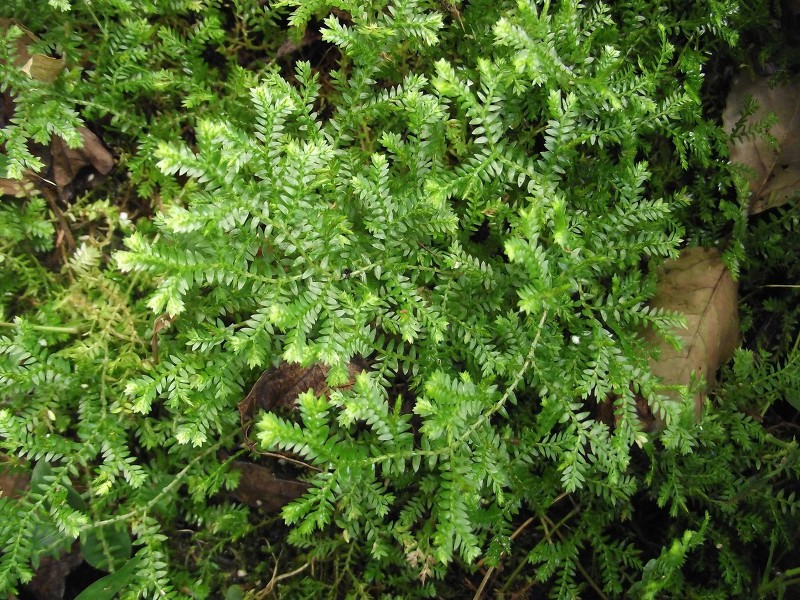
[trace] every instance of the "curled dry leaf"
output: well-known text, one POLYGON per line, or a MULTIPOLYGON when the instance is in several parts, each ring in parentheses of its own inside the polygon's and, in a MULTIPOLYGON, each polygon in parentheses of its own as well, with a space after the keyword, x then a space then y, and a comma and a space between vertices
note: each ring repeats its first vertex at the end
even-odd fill
POLYGON ((78 131, 83 139, 83 145, 78 148, 70 148, 61 137, 54 136, 51 142, 51 150, 53 158, 53 174, 56 185, 61 190, 71 183, 82 168, 90 165, 102 175, 108 174, 114 166, 114 158, 96 135, 85 127, 80 127, 78 131))
MULTIPOLYGON (((0 21, 0 31, 6 32, 11 26, 15 27, 21 31, 22 35, 17 38, 14 45, 14 49, 16 55, 14 63, 18 67, 22 68, 30 61, 32 56, 28 51, 28 45, 39 40, 38 36, 22 25, 15 20, 2 18, 0 21)), ((26 73, 30 76, 30 73, 26 73)))
MULTIPOLYGON (((705 392, 709 391, 715 383, 715 373, 718 367, 730 358, 739 343, 739 326, 737 296, 737 286, 721 259, 721 253, 717 249, 686 248, 678 259, 666 262, 660 269, 657 293, 650 305, 685 315, 687 327, 673 333, 682 340, 682 348, 676 349, 651 330, 644 336, 660 350, 657 359, 651 360, 651 371, 669 385, 689 385, 693 374, 705 380, 706 384, 705 392)), ((699 417, 706 393, 698 393, 694 399, 695 416, 699 417)), ((680 397, 677 392, 670 392, 670 397, 678 402, 680 397)), ((664 424, 656 414, 657 426, 662 429, 664 424)))
POLYGON ((741 77, 734 81, 723 115, 724 130, 731 133, 742 114, 747 101, 751 96, 758 104, 758 110, 746 120, 752 124, 772 113, 776 115, 778 121, 769 131, 779 145, 775 149, 766 141, 756 136, 743 137, 730 146, 730 160, 748 166, 754 173, 749 182, 752 193, 749 213, 754 214, 783 204, 795 197, 800 190, 800 78, 770 88, 768 77, 753 78, 741 77))
POLYGON ((30 77, 37 80, 49 83, 55 81, 66 65, 66 61, 64 57, 56 58, 41 54, 35 54, 30 56, 26 63, 22 66, 21 70, 30 77))
POLYGON ((66 65, 66 57, 53 57, 38 53, 30 54, 28 50, 29 44, 39 41, 39 37, 19 23, 8 19, 0 19, 0 30, 4 31, 13 25, 22 31, 23 35, 17 39, 15 44, 16 56, 15 63, 23 73, 34 79, 48 83, 52 83, 64 69, 66 65))
POLYGON ((79 127, 78 131, 84 143, 80 148, 70 148, 60 136, 53 136, 49 150, 44 147, 37 153, 45 165, 51 165, 54 182, 50 182, 45 176, 49 170, 46 166, 40 176, 27 171, 22 180, 0 178, 0 193, 20 197, 32 196, 40 192, 39 186, 55 186, 62 200, 68 196, 67 189, 73 182, 81 169, 90 165, 102 175, 107 175, 115 165, 113 156, 96 135, 85 127, 79 127))

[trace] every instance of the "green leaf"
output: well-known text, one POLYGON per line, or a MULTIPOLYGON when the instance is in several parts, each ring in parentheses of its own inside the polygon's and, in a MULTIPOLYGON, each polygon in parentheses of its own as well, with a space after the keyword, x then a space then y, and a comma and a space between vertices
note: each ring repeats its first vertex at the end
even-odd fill
POLYGON ((245 596, 244 592, 241 586, 237 585, 232 585, 227 588, 225 595, 225 600, 243 600, 245 596))
MULTIPOLYGON (((47 487, 51 482, 47 480, 55 475, 49 463, 41 459, 35 466, 31 476, 31 489, 35 491, 40 487, 47 487)), ((70 485, 64 485, 62 480, 62 484, 67 489, 67 504, 74 509, 83 512, 87 512, 88 508, 85 502, 79 493, 70 485)))
POLYGON ((104 571, 111 571, 118 569, 130 559, 132 542, 130 537, 126 531, 118 529, 113 526, 106 526, 90 530, 82 541, 81 548, 85 560, 94 568, 104 571))
POLYGON ((113 573, 101 578, 85 589, 77 596, 75 600, 110 600, 116 597, 126 584, 132 581, 140 560, 136 557, 127 561, 123 567, 113 573))

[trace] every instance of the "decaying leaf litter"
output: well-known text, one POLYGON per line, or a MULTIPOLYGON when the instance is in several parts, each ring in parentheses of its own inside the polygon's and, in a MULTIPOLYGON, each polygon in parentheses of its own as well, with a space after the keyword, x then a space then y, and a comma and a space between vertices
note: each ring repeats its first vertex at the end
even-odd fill
MULTIPOLYGON (((49 147, 40 146, 32 150, 45 167, 38 173, 27 172, 22 180, 5 178, 0 178, 0 192, 7 195, 22 197, 40 193, 48 194, 56 192, 61 201, 68 201, 71 195, 69 187, 83 168, 91 166, 98 174, 107 175, 115 164, 114 157, 96 134, 86 127, 80 127, 78 131, 81 145, 70 144, 60 136, 53 136, 49 147)), ((20 24, 3 19, 0 23, 0 31, 6 31, 12 24, 21 29, 23 34, 16 42, 16 66, 29 77, 45 85, 51 84, 66 67, 67 61, 65 56, 55 57, 37 53, 30 54, 29 45, 38 41, 38 37, 20 24)), ((0 98, 0 125, 12 118, 14 113, 14 100, 5 92, 0 98)))
POLYGON ((747 132, 749 128, 771 117, 776 120, 768 130, 770 138, 757 134, 740 133, 730 148, 730 161, 747 167, 748 184, 752 194, 749 209, 751 215, 797 200, 800 189, 800 78, 774 83, 767 77, 741 76, 734 81, 723 116, 724 128, 729 132, 747 132), (757 107, 752 111, 754 103, 757 107))
MULTIPOLYGON (((649 331, 646 337, 653 344, 655 352, 651 364, 652 371, 661 378, 666 386, 690 386, 696 380, 701 387, 693 398, 695 416, 699 418, 706 394, 713 389, 716 379, 716 370, 730 358, 739 343, 738 287, 724 263, 719 250, 688 247, 678 259, 666 262, 659 271, 659 286, 651 305, 686 316, 686 328, 674 332, 683 342, 678 349, 649 331)), ((752 215, 796 201, 800 196, 800 77, 774 84, 768 77, 741 76, 733 81, 723 115, 724 128, 729 132, 741 132, 729 148, 731 161, 745 167, 751 194, 748 212, 752 215), (767 123, 774 120, 765 139, 759 124, 767 123)), ((676 387, 666 393, 672 401, 681 401, 676 387)), ((659 427, 663 427, 659 415, 655 415, 659 427)))

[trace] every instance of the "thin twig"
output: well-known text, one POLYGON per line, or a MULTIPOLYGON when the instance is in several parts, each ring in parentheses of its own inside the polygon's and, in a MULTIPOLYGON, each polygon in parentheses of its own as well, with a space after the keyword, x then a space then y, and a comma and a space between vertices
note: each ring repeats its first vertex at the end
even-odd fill
POLYGON ((298 466, 306 468, 313 471, 322 472, 322 469, 298 459, 295 459, 284 454, 273 452, 265 451, 261 451, 255 450, 258 454, 278 459, 279 460, 284 460, 298 466))
POLYGON ((65 252, 62 247, 62 256, 65 263, 67 259, 67 255, 72 253, 76 246, 72 233, 70 230, 63 212, 57 204, 54 195, 47 190, 43 190, 43 194, 56 217, 67 243, 67 248, 65 252))
POLYGON ((264 598, 269 594, 273 592, 276 584, 283 580, 294 576, 300 573, 310 566, 311 562, 310 560, 300 567, 288 573, 281 574, 276 576, 278 564, 276 562, 272 577, 266 586, 258 593, 257 598, 264 598))
MULTIPOLYGON (((472 600, 480 600, 483 592, 491 576, 495 570, 495 566, 491 566, 486 572, 472 600)), ((534 520, 534 517, 530 517, 525 521, 509 536, 511 541, 515 540, 534 520)), ((551 507, 569 495, 568 493, 564 492, 556 497, 550 505, 551 507)), ((479 568, 483 565, 486 559, 484 557, 475 565, 479 568)), ((501 557, 505 554, 501 553, 501 557)))
MULTIPOLYGON (((601 600, 608 600, 608 598, 599 586, 593 579, 579 561, 575 561, 575 565, 578 570, 593 589, 601 600)), ((560 538, 562 542, 565 541, 565 536, 560 532, 560 527, 563 521, 557 526, 546 516, 543 518, 549 521, 554 533, 560 538)), ((552 544, 551 538, 547 540, 552 544)))
POLYGON ((473 600, 480 600, 484 590, 491 576, 495 569, 494 565, 488 569, 485 574, 477 590, 473 597, 473 600))

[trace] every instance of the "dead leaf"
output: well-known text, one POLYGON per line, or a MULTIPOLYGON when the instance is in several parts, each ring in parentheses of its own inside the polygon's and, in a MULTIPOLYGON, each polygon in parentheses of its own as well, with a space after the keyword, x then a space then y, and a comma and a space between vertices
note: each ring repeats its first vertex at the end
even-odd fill
MULTIPOLYGON (((248 395, 238 406, 241 415, 243 419, 250 417, 256 407, 269 411, 282 407, 292 409, 297 397, 310 389, 317 395, 325 395, 330 391, 326 381, 328 368, 320 363, 309 367, 303 367, 299 364, 284 362, 278 367, 270 369, 264 372, 253 387, 248 395)), ((352 377, 364 369, 365 365, 351 361, 347 367, 352 377)))
MULTIPOLYGON (((33 195, 42 186, 55 184, 62 200, 69 196, 64 189, 72 183, 79 171, 83 168, 90 165, 102 175, 108 174, 114 165, 114 158, 96 135, 87 128, 82 127, 78 129, 84 144, 78 148, 70 148, 61 137, 53 135, 49 149, 43 146, 31 150, 46 165, 51 165, 54 183, 47 180, 47 167, 37 174, 27 172, 23 180, 0 179, 0 194, 22 197, 33 195)), ((0 19, 0 30, 4 31, 14 25, 24 33, 15 41, 16 51, 15 64, 30 77, 45 82, 53 82, 66 65, 66 56, 56 58, 41 54, 29 54, 28 45, 39 40, 34 33, 15 21, 7 19, 0 19)), ((13 98, 3 93, 0 115, 0 127, 13 115, 13 98)))
MULTIPOLYGON (((682 341, 682 347, 676 350, 653 331, 648 331, 644 337, 660 350, 658 360, 651 360, 651 371, 669 385, 689 385, 693 374, 704 379, 706 383, 705 392, 709 391, 715 384, 715 372, 720 365, 728 360, 739 343, 739 328, 737 294, 737 286, 721 259, 721 254, 717 249, 688 248, 683 251, 678 259, 666 262, 660 269, 657 294, 649 303, 653 306, 684 314, 688 327, 674 332, 682 341)), ((700 393, 694 399, 695 416, 699 418, 706 393, 700 393)), ((680 396, 676 391, 667 395, 679 402, 680 396)), ((664 424, 659 415, 656 415, 658 429, 663 428, 664 424)))
POLYGON ((741 116, 747 99, 751 96, 758 104, 758 110, 746 120, 751 124, 774 112, 778 120, 769 133, 778 141, 778 148, 773 148, 760 137, 748 137, 739 140, 729 148, 731 161, 743 164, 751 168, 755 174, 749 181, 751 192, 750 213, 754 214, 783 204, 795 197, 800 189, 800 78, 770 88, 768 77, 756 78, 741 77, 734 81, 723 115, 723 123, 726 131, 730 133, 741 116))
POLYGON ((240 472, 239 484, 233 494, 241 502, 251 507, 258 508, 272 512, 278 512, 288 503, 298 498, 308 491, 310 485, 294 480, 279 479, 266 467, 243 461, 233 461, 232 468, 240 472))
POLYGON ((30 482, 30 478, 29 474, 18 471, 16 472, 9 468, 0 469, 0 496, 8 498, 18 498, 22 496, 28 488, 30 482))
POLYGON ((19 180, 13 179, 0 178, 0 195, 7 195, 19 198, 32 196, 38 194, 38 191, 35 183, 33 179, 26 175, 23 179, 19 180))
POLYGON ((61 190, 71 183, 82 168, 90 165, 103 175, 108 174, 113 167, 114 163, 113 157, 96 135, 87 128, 82 127, 78 129, 83 141, 83 146, 79 148, 70 148, 61 137, 54 136, 51 143, 51 149, 53 157, 53 174, 56 185, 61 190))
POLYGON ((15 26, 24 33, 15 40, 15 50, 16 54, 15 65, 21 67, 29 60, 31 56, 28 52, 27 48, 30 43, 39 39, 29 30, 14 20, 10 19, 0 19, 0 31, 6 32, 11 26, 15 26))
MULTIPOLYGON (((294 363, 283 362, 279 367, 269 369, 263 373, 244 400, 239 403, 238 407, 248 446, 252 448, 255 444, 247 439, 247 432, 257 408, 268 411, 273 411, 279 408, 293 409, 297 397, 310 389, 317 395, 327 395, 330 390, 326 380, 329 369, 320 363, 307 368, 294 363)), ((349 387, 357 374, 367 368, 366 361, 354 360, 347 364, 351 381, 345 387, 349 387)))
MULTIPOLYGON (((621 396, 614 394, 609 394, 604 400, 598 403, 595 414, 595 418, 599 421, 605 424, 612 430, 618 425, 620 415, 616 412, 617 408, 615 403, 621 396)), ((640 394, 634 393, 636 411, 641 430, 645 432, 653 432, 662 428, 661 424, 657 423, 656 418, 647 403, 646 399, 640 394)))
POLYGON ((51 189, 54 185, 62 201, 69 198, 71 191, 67 190, 83 167, 91 166, 102 175, 107 175, 114 166, 114 158, 95 134, 85 127, 79 127, 78 131, 83 139, 83 145, 78 148, 70 148, 60 136, 52 136, 50 148, 40 147, 34 153, 46 164, 40 175, 28 171, 22 180, 4 179, 0 177, 0 193, 20 197, 27 197, 41 192, 44 188, 51 189), (48 164, 52 170, 53 181, 47 180, 48 164))
POLYGON ((247 396, 238 406, 241 418, 243 422, 249 421, 253 416, 254 410, 258 407, 264 410, 271 411, 281 407, 292 408, 296 397, 301 393, 309 389, 321 390, 328 388, 325 382, 327 371, 321 364, 306 368, 294 363, 283 362, 279 367, 266 370, 260 377, 247 396))
POLYGON ((16 57, 15 64, 20 67, 23 72, 33 79, 51 84, 66 67, 66 56, 57 58, 42 54, 29 54, 28 45, 41 40, 34 33, 16 21, 5 19, 0 19, 0 30, 4 31, 13 25, 20 29, 24 34, 15 41, 16 57))
POLYGON ((80 550, 80 544, 76 542, 68 553, 62 553, 59 557, 43 556, 33 578, 24 589, 30 597, 40 600, 63 600, 65 596, 66 585, 68 575, 80 565, 84 560, 80 550))
POLYGON ((64 57, 56 58, 41 54, 33 54, 24 65, 21 70, 31 78, 48 83, 55 81, 66 65, 66 60, 64 57))
MULTIPOLYGON (((83 168, 90 165, 102 175, 107 175, 114 165, 114 158, 95 134, 85 127, 78 127, 84 145, 79 148, 70 148, 62 138, 53 135, 49 149, 44 146, 32 150, 42 161, 46 165, 52 165, 52 177, 62 199, 68 198, 65 188, 72 183, 79 171, 83 168)), ((55 58, 42 54, 29 54, 28 45, 39 40, 36 34, 17 22, 9 19, 0 19, 0 30, 4 31, 13 25, 24 33, 16 41, 16 51, 15 64, 30 77, 45 82, 53 82, 66 65, 66 57, 55 58)), ((0 193, 20 197, 32 195, 39 185, 54 184, 46 179, 48 169, 44 168, 39 174, 28 173, 23 180, 0 179, 0 193)), ((4 94, 2 100, 2 123, 7 122, 13 114, 14 99, 4 94)))

